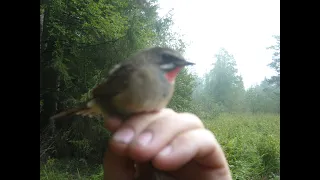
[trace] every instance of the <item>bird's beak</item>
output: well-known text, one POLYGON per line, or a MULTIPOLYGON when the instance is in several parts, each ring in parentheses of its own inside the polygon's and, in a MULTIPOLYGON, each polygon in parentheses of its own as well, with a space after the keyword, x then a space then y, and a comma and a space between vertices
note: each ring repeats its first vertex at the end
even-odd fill
POLYGON ((187 66, 194 65, 196 64, 188 61, 184 61, 183 66, 187 66))
POLYGON ((182 67, 196 64, 185 60, 181 60, 179 61, 174 62, 177 66, 182 67))
POLYGON ((173 63, 177 65, 175 66, 181 67, 194 65, 195 63, 184 60, 181 59, 180 61, 176 61, 173 63))

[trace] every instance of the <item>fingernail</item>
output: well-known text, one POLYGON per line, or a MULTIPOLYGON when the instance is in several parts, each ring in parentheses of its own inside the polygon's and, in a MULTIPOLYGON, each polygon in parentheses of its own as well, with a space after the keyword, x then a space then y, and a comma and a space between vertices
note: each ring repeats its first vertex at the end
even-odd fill
POLYGON ((133 130, 129 129, 123 129, 115 133, 115 136, 114 134, 113 138, 115 141, 127 144, 130 143, 134 136, 134 134, 133 130))
POLYGON ((166 146, 159 154, 159 155, 164 156, 165 156, 171 153, 172 151, 172 146, 170 145, 166 146))
POLYGON ((152 140, 152 136, 153 136, 151 132, 146 132, 142 133, 138 138, 137 141, 140 145, 144 146, 148 145, 151 141, 152 140))

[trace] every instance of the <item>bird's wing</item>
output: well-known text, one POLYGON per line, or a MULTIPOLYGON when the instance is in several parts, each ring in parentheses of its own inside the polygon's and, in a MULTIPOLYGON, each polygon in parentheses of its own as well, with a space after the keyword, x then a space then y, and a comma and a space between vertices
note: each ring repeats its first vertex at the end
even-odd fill
POLYGON ((134 68, 132 64, 129 64, 125 63, 127 64, 122 64, 117 67, 117 68, 112 70, 113 72, 109 75, 105 81, 101 83, 96 87, 92 90, 92 95, 98 105, 103 112, 109 115, 114 116, 120 116, 120 117, 124 116, 127 112, 124 110, 119 109, 114 102, 114 98, 117 97, 123 93, 128 89, 130 76, 133 72, 134 68))
POLYGON ((100 98, 102 97, 107 98, 111 98, 122 92, 127 88, 129 83, 128 81, 133 71, 133 66, 129 64, 123 64, 116 66, 116 69, 112 69, 113 72, 109 74, 107 78, 101 83, 95 87, 92 91, 93 98, 100 98))

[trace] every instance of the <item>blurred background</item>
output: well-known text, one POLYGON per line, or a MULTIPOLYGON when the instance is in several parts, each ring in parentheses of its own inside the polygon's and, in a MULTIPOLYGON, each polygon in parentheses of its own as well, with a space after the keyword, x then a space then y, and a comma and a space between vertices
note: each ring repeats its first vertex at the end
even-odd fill
POLYGON ((101 166, 102 154, 106 147, 107 140, 110 135, 102 126, 102 120, 79 117, 75 117, 67 121, 52 123, 48 118, 54 114, 84 101, 88 98, 90 91, 112 67, 136 51, 153 46, 164 46, 173 48, 179 51, 190 61, 195 62, 195 66, 183 70, 179 75, 176 82, 176 90, 169 107, 179 112, 191 112, 199 116, 210 130, 214 132, 226 153, 234 179, 240 180, 255 179, 280 179, 280 0, 261 1, 247 0, 240 1, 232 0, 114 0, 41 0, 40 5, 40 179, 101 179, 103 174, 101 166))

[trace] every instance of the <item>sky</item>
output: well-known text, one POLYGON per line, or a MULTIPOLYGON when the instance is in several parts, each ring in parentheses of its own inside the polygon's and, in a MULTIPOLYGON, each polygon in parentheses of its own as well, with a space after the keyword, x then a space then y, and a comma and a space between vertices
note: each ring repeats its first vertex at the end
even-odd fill
POLYGON ((233 55, 237 63, 237 67, 239 74, 243 77, 244 85, 246 89, 253 85, 258 84, 266 77, 270 77, 276 73, 268 65, 272 60, 272 51, 265 48, 277 43, 272 35, 280 35, 280 0, 210 0, 159 0, 158 2, 160 7, 159 14, 161 16, 165 15, 171 8, 172 10, 174 23, 173 30, 183 35, 183 39, 188 44, 184 56, 190 61, 195 62, 194 71, 200 76, 211 69, 212 65, 215 61, 214 56, 220 48, 224 48, 233 55))

